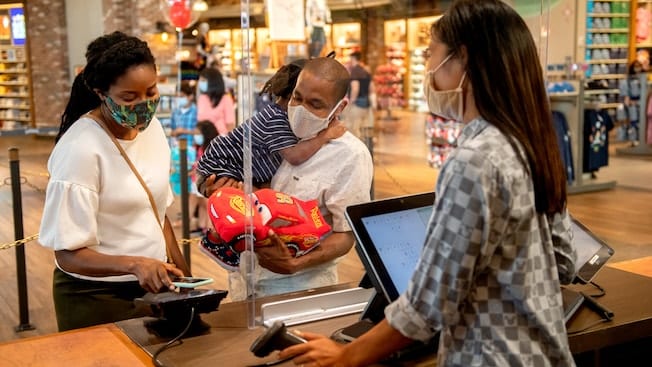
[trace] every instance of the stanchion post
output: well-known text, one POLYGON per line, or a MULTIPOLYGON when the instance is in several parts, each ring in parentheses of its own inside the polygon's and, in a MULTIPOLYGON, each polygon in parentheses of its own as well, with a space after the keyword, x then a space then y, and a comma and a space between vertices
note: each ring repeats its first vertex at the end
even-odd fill
MULTIPOLYGON (((187 157, 187 141, 184 135, 179 138, 180 174, 181 202, 182 224, 182 235, 184 239, 188 239, 190 236, 190 227, 189 204, 188 170, 187 157)), ((190 246, 188 243, 183 243, 183 254, 189 269, 191 269, 190 246)))
MULTIPOLYGON (((374 158, 373 139, 373 134, 374 128, 372 127, 363 127, 362 129, 364 140, 364 142, 368 149, 372 158, 372 163, 374 158)), ((374 180, 372 176, 372 180, 370 192, 370 197, 372 201, 374 198, 374 180)))
MULTIPOLYGON (((29 322, 29 313, 25 255, 25 248, 23 244, 15 247, 17 287, 18 293, 20 324, 14 328, 17 332, 35 329, 29 322)), ((13 215, 14 223, 15 241, 24 238, 22 203, 19 161, 19 153, 18 148, 9 148, 10 169, 12 192, 13 215)))

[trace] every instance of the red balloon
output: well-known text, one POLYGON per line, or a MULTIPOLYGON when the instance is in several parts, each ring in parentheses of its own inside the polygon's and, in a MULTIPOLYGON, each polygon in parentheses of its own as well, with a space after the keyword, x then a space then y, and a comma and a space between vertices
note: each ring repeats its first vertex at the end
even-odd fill
POLYGON ((190 24, 191 18, 191 10, 185 4, 185 0, 179 0, 174 2, 170 8, 169 13, 169 17, 171 22, 175 27, 185 29, 190 24))

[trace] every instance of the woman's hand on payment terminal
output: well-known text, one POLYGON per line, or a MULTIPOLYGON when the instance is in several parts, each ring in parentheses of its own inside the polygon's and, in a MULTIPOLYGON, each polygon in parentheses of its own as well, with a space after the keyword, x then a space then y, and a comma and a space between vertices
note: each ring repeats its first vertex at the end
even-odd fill
POLYGON ((157 293, 163 290, 173 290, 176 288, 172 283, 172 276, 184 277, 184 273, 173 264, 163 262, 148 258, 139 258, 136 265, 135 263, 133 274, 138 278, 140 286, 149 292, 157 293))

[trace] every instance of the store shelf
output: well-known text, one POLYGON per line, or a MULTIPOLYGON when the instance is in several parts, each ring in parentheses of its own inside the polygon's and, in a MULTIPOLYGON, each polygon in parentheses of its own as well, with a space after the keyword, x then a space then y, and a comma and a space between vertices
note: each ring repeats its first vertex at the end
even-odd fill
POLYGON ((620 90, 618 89, 595 89, 591 90, 585 90, 584 94, 586 95, 590 95, 609 94, 616 94, 620 92, 620 90))
MULTIPOLYGON (((630 34, 631 30, 630 17, 631 2, 627 0, 616 0, 612 1, 597 1, 585 2, 586 10, 585 28, 587 45, 584 59, 587 64, 591 65, 584 75, 587 80, 617 80, 625 78, 626 66, 629 62, 628 50, 630 49, 629 44, 634 36, 630 34)), ((592 90, 585 90, 587 95, 619 94, 619 90, 615 89, 616 83, 609 81, 608 89, 592 90)))
POLYGON ((591 79, 622 79, 626 77, 626 75, 624 74, 595 74, 590 76, 591 79))
POLYGON ((603 109, 614 109, 618 108, 621 104, 622 103, 599 103, 598 106, 599 107, 603 109))
POLYGON ((13 121, 22 125, 28 125, 32 122, 31 113, 29 86, 30 86, 28 70, 26 69, 25 52, 24 46, 18 46, 2 45, 0 48, 1 53, 0 60, 0 120, 7 121, 13 121))
POLYGON ((628 59, 594 59, 585 61, 589 64, 624 64, 628 63, 628 59))
POLYGON ((3 69, 5 70, 0 70, 0 73, 5 74, 27 74, 28 70, 26 69, 3 69))
POLYGON ((588 12, 587 17, 600 18, 610 18, 619 17, 621 18, 630 17, 630 13, 589 13, 588 12))
POLYGON ((562 98, 569 97, 575 97, 579 96, 579 92, 575 91, 571 91, 573 92, 557 92, 549 93, 549 96, 552 97, 558 97, 562 98))
POLYGON ((424 48, 417 48, 409 52, 409 62, 410 76, 408 82, 409 97, 408 102, 410 109, 422 112, 427 112, 428 110, 427 104, 424 98, 423 84, 424 82, 426 67, 425 63, 427 61, 424 56, 424 48))
POLYGON ((589 45, 586 45, 586 48, 591 49, 610 48, 626 48, 629 46, 626 44, 593 44, 589 45))
POLYGON ((589 33, 629 33, 629 29, 625 28, 591 28, 586 30, 588 34, 589 33))
POLYGON ((16 117, 4 116, 0 115, 0 120, 11 121, 27 122, 31 122, 31 118, 27 117, 16 117))

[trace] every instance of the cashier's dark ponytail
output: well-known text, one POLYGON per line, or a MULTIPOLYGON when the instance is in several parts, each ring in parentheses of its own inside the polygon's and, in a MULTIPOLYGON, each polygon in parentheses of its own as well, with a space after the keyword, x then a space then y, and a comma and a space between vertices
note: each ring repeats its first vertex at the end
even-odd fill
POLYGON ((107 92, 111 85, 131 67, 146 64, 155 69, 155 60, 146 42, 117 31, 110 34, 99 37, 88 45, 86 53, 86 65, 83 71, 75 77, 71 90, 70 97, 61 118, 61 123, 58 135, 55 140, 56 143, 70 127, 83 115, 100 106, 101 101, 96 91, 107 92))

